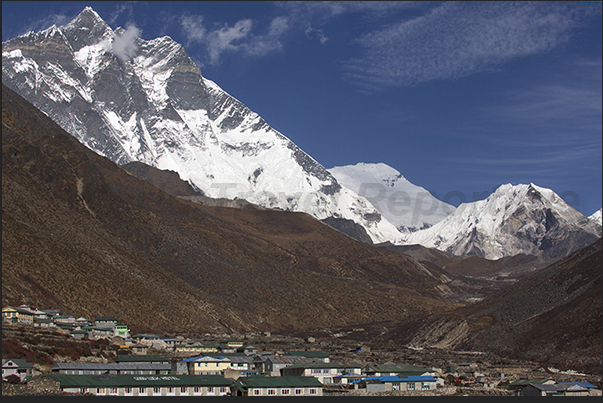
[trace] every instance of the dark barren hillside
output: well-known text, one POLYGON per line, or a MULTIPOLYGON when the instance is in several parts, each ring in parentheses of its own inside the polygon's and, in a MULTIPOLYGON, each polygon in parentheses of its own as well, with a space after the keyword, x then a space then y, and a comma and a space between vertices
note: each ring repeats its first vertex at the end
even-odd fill
POLYGON ((155 331, 270 330, 303 329, 387 321, 403 324, 422 315, 442 312, 454 305, 443 300, 444 278, 411 258, 355 241, 306 214, 267 210, 237 209, 206 206, 177 198, 155 187, 88 149, 3 84, 2 100, 2 305, 28 304, 42 308, 58 308, 78 316, 113 316, 131 325, 134 331, 155 331))
POLYGON ((426 319, 418 326, 404 326, 386 336, 419 346, 434 346, 449 350, 455 349, 493 352, 499 355, 535 361, 562 368, 567 368, 600 374, 602 366, 602 326, 603 298, 602 273, 603 269, 602 239, 589 246, 583 248, 535 273, 522 279, 497 296, 490 297, 479 303, 467 306, 440 316, 435 315, 426 319))

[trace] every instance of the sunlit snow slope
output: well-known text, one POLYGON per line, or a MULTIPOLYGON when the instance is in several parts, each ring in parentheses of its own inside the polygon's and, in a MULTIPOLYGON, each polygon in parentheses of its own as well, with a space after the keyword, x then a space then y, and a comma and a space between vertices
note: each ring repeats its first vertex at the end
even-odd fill
POLYGON ((355 165, 332 167, 329 171, 338 181, 343 186, 368 199, 382 214, 386 219, 396 226, 403 233, 411 232, 430 227, 446 217, 455 210, 455 207, 439 200, 424 188, 414 185, 395 169, 383 163, 359 163, 355 165))
POLYGON ((119 164, 140 161, 157 168, 175 171, 203 194, 210 197, 241 198, 265 207, 306 212, 319 219, 335 218, 351 220, 364 228, 373 242, 396 241, 402 236, 396 227, 380 214, 367 199, 342 186, 326 169, 283 135, 269 126, 262 118, 211 81, 203 78, 198 67, 187 55, 183 47, 167 36, 147 41, 137 38, 129 43, 123 29, 113 30, 88 6, 69 24, 22 36, 3 43, 3 82, 49 116, 89 148, 119 164))
POLYGON ((601 228, 567 204, 554 191, 531 184, 523 184, 515 185, 507 184, 501 186, 485 200, 460 205, 455 212, 430 228, 409 234, 405 240, 406 244, 419 244, 460 255, 478 255, 489 259, 493 259, 520 254, 539 255, 548 258, 558 258, 566 255, 597 240, 601 235, 601 228))

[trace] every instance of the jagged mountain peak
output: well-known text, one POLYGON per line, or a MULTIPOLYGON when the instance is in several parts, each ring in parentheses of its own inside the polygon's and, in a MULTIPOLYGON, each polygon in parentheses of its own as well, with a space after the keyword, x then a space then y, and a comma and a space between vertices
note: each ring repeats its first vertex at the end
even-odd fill
POLYGON ((602 219, 603 208, 601 209, 600 209, 588 217, 591 221, 599 225, 600 227, 603 223, 603 217, 602 219))
POLYGON ((351 220, 365 228, 373 242, 396 241, 401 235, 394 225, 382 216, 368 200, 341 186, 327 170, 284 135, 270 127, 262 118, 210 80, 204 79, 199 68, 187 54, 183 47, 168 36, 149 40, 140 39, 133 30, 130 35, 114 31, 89 7, 67 25, 59 28, 66 41, 58 57, 52 44, 41 50, 37 37, 25 44, 16 39, 3 44, 3 82, 52 118, 64 129, 96 152, 120 164, 138 161, 157 168, 175 171, 197 190, 210 197, 246 200, 263 207, 305 212, 321 220, 330 218, 351 220))
POLYGON ((601 230, 579 212, 570 206, 552 190, 532 184, 503 184, 484 200, 461 204, 451 215, 432 227, 407 235, 405 242, 409 244, 418 244, 443 250, 458 255, 477 255, 490 259, 496 259, 521 253, 537 255, 549 258, 559 258, 591 243, 601 236, 601 230))
POLYGON ((97 25, 107 25, 106 23, 92 7, 86 6, 74 19, 65 26, 67 29, 76 27, 79 28, 86 28, 91 29, 96 28, 97 25))

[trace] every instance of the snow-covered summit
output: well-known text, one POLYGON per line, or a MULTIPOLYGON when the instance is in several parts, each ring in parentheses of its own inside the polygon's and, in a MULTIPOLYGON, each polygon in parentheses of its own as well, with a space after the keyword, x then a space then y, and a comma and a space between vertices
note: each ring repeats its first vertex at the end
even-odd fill
POLYGON ((343 186, 368 199, 383 216, 397 227, 403 233, 411 232, 430 227, 446 217, 455 210, 454 206, 445 203, 437 199, 425 189, 410 182, 397 170, 384 163, 359 163, 354 165, 332 167, 329 171, 343 186))
POLYGON ((516 185, 506 184, 501 186, 485 200, 461 204, 456 211, 432 227, 408 235, 404 242, 408 244, 418 244, 450 252, 457 255, 478 255, 490 259, 496 259, 521 253, 553 258, 564 256, 577 249, 593 242, 601 236, 601 229, 597 227, 579 212, 567 204, 554 191, 531 184, 522 184, 516 185))
POLYGON ((138 161, 160 169, 173 170, 208 197, 240 198, 265 207, 305 212, 321 220, 331 219, 352 221, 364 229, 373 242, 397 241, 402 235, 367 199, 342 186, 332 174, 285 136, 271 127, 259 116, 213 82, 204 78, 199 68, 188 56, 184 48, 167 36, 147 41, 136 36, 137 29, 111 29, 92 8, 87 7, 70 23, 47 32, 24 36, 3 43, 3 83, 24 97, 89 148, 119 164, 138 161))
POLYGON ((588 217, 591 221, 599 225, 599 226, 603 225, 602 213, 603 209, 600 209, 588 217))

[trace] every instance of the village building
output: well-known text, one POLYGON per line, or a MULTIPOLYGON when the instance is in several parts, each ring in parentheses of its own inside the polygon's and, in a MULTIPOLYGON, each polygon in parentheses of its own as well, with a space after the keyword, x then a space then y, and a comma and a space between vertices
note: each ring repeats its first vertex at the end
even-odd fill
POLYGON ((427 391, 436 389, 436 378, 429 376, 409 376, 405 377, 397 376, 380 376, 378 377, 368 377, 354 382, 358 389, 365 389, 367 393, 391 392, 400 391, 414 392, 415 391, 427 391))
POLYGON ((178 344, 174 346, 174 351, 178 353, 196 354, 211 353, 219 353, 219 345, 202 345, 194 342, 192 343, 186 343, 178 344))
POLYGON ((398 376, 407 376, 430 375, 434 374, 432 369, 426 367, 400 364, 371 364, 363 367, 363 372, 368 377, 398 376))
POLYGON ((57 362, 52 369, 53 373, 72 375, 101 375, 105 374, 124 375, 167 375, 171 373, 173 366, 169 363, 92 363, 70 362, 57 362))
POLYGON ((522 378, 514 381, 508 384, 507 388, 515 392, 516 395, 521 396, 525 387, 530 385, 545 384, 551 385, 555 383, 555 381, 549 378, 527 379, 522 378))
POLYGON ((578 383, 557 383, 553 384, 531 384, 525 387, 521 391, 521 396, 589 396, 590 392, 588 387, 583 386, 578 383))
POLYGON ((260 376, 242 377, 235 381, 235 395, 240 396, 323 396, 323 385, 314 377, 270 377, 258 375, 260 376))
POLYGON ((144 355, 122 354, 117 354, 115 362, 120 363, 143 364, 170 364, 172 360, 165 355, 144 355))
POLYGON ((99 328, 108 328, 113 330, 113 337, 117 336, 125 339, 130 338, 129 329, 128 325, 125 324, 113 317, 96 317, 94 321, 94 327, 99 328))
POLYGON ((99 396, 225 396, 231 393, 232 381, 218 375, 199 376, 187 375, 84 375, 49 374, 44 375, 59 382, 61 391, 72 393, 88 393, 99 396))
POLYGON ((2 359, 2 378, 3 380, 11 376, 15 376, 19 377, 20 381, 24 381, 33 375, 33 363, 28 362, 24 359, 2 359))
POLYGON ((7 307, 2 309, 3 322, 16 323, 20 323, 29 325, 33 325, 34 321, 34 312, 24 305, 19 307, 7 307))
POLYGON ((56 327, 56 326, 51 318, 46 318, 34 317, 33 324, 34 326, 39 327, 56 327))
POLYGON ((326 363, 330 361, 329 355, 322 351, 308 350, 302 350, 298 351, 295 350, 291 351, 287 351, 285 355, 304 357, 311 359, 314 361, 320 361, 326 363))
POLYGON ((201 356, 197 357, 191 357, 179 362, 186 364, 188 374, 193 375, 222 375, 224 370, 226 370, 231 367, 231 361, 229 358, 218 356, 201 356))
POLYGON ((300 376, 313 377, 320 381, 323 384, 332 384, 336 382, 345 383, 351 380, 354 380, 362 376, 362 366, 354 363, 345 364, 341 363, 335 363, 313 362, 311 363, 297 364, 285 367, 281 369, 281 376, 300 376))
POLYGON ((278 355, 269 354, 269 355, 260 354, 255 356, 253 361, 255 370, 265 375, 276 377, 281 376, 281 369, 285 368, 292 365, 310 363, 314 361, 309 358, 300 356, 278 355))

